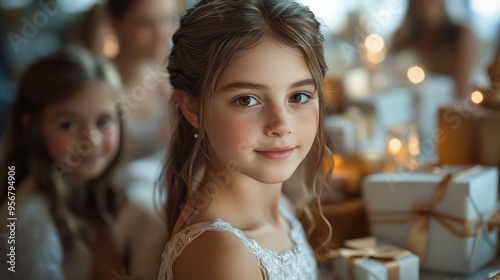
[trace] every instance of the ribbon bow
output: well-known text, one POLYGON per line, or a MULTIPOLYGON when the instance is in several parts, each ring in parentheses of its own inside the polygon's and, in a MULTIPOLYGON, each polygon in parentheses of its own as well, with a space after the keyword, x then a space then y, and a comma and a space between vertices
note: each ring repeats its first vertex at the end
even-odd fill
POLYGON ((480 231, 484 223, 481 217, 477 220, 469 220, 462 218, 454 217, 434 210, 435 206, 441 202, 452 179, 475 171, 480 166, 475 166, 468 169, 452 174, 448 174, 439 182, 437 187, 429 204, 417 204, 410 212, 406 211, 396 212, 398 211, 388 211, 372 212, 372 223, 405 223, 415 221, 407 240, 406 248, 420 257, 420 265, 422 266, 424 262, 424 258, 427 247, 429 232, 430 219, 433 219, 450 231, 456 235, 464 238, 474 236, 480 231), (383 217, 389 216, 393 218, 380 219, 381 215, 383 217), (460 225, 460 229, 452 225, 454 224, 460 225), (394 218, 394 216, 399 216, 399 218, 394 218))
POLYGON ((384 264, 388 270, 388 280, 395 280, 399 279, 399 264, 398 259, 402 258, 411 253, 407 250, 398 248, 383 246, 377 247, 377 243, 375 237, 367 237, 365 238, 361 238, 344 241, 344 248, 338 249, 338 255, 347 259, 349 263, 349 279, 356 279, 354 271, 355 264, 370 258, 374 259, 384 264))

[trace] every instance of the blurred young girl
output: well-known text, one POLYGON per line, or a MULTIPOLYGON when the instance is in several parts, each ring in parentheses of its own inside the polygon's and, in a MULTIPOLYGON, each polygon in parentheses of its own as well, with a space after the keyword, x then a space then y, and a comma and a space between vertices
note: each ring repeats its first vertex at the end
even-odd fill
POLYGON ((181 18, 180 27, 173 37, 174 45, 168 61, 170 80, 175 90, 177 120, 164 176, 167 199, 167 226, 170 237, 164 253, 159 279, 317 279, 317 268, 313 252, 308 244, 302 227, 282 197, 282 184, 303 164, 310 172, 306 179, 311 187, 319 187, 324 179, 319 171, 322 159, 328 152, 325 146, 323 126, 323 79, 326 69, 319 23, 309 9, 292 1, 272 0, 248 0, 244 1, 202 0, 181 18))
MULTIPOLYGON (((140 210, 127 204, 118 190, 113 186, 112 175, 122 152, 123 130, 119 76, 112 67, 85 50, 73 47, 65 49, 52 56, 41 59, 28 68, 21 81, 17 98, 12 109, 1 160, 2 179, 0 196, 2 224, 10 217, 15 217, 15 243, 0 242, 1 264, 9 266, 7 254, 15 250, 15 273, 2 266, 0 279, 111 279, 120 275, 140 275, 144 280, 156 277, 156 273, 145 274, 135 268, 134 258, 148 258, 146 254, 137 253, 133 244, 137 238, 130 233, 130 213, 136 213, 131 217, 135 221, 139 220, 140 210), (7 181, 8 170, 14 170, 15 174, 7 181)), ((155 257, 149 257, 150 270, 158 269, 160 252, 156 251, 155 257)), ((142 215, 141 225, 146 230, 152 230, 153 221, 142 215)), ((12 236, 4 224, 1 231, 12 236)), ((155 246, 161 245, 161 239, 155 246)), ((145 248, 151 243, 145 242, 145 248)))

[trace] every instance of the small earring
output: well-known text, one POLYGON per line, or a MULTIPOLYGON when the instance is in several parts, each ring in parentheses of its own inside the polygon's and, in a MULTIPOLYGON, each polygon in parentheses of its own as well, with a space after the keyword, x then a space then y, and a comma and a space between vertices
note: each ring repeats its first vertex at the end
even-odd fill
POLYGON ((196 133, 198 132, 194 133, 194 138, 198 138, 198 133, 196 133))

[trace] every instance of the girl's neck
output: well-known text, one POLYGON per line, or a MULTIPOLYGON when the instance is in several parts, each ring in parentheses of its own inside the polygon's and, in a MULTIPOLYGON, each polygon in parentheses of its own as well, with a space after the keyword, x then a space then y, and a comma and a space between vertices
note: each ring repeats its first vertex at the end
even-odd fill
POLYGON ((86 188, 87 181, 71 176, 67 176, 63 178, 67 186, 71 189, 81 189, 86 188))
POLYGON ((201 201, 202 212, 206 206, 206 210, 201 215, 200 220, 212 220, 216 218, 220 218, 228 222, 238 228, 244 230, 258 227, 264 224, 279 224, 280 218, 279 206, 281 195, 282 183, 272 184, 264 184, 240 173, 231 174, 226 171, 220 171, 206 170, 204 178, 195 196, 201 201))

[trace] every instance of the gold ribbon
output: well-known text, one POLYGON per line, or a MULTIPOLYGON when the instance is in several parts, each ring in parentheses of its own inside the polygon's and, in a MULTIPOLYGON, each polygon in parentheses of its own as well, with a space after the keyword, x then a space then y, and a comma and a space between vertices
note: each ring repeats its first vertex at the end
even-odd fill
POLYGON ((411 253, 407 250, 391 247, 377 247, 375 237, 368 237, 366 238, 361 238, 344 241, 344 248, 338 249, 337 255, 347 259, 349 267, 349 279, 355 279, 355 264, 362 262, 369 258, 374 259, 384 264, 387 268, 389 280, 399 280, 399 259, 411 253))
POLYGON ((498 211, 489 219, 488 224, 488 231, 490 232, 495 228, 500 228, 500 211, 498 211))
POLYGON ((429 204, 421 204, 414 206, 411 211, 376 211, 369 214, 372 224, 381 223, 406 223, 415 221, 407 239, 406 248, 420 257, 420 267, 424 262, 424 258, 427 247, 429 232, 430 219, 433 219, 454 234, 463 238, 471 237, 477 235, 484 223, 481 214, 478 219, 472 220, 456 217, 443 213, 434 210, 434 207, 441 202, 452 179, 475 171, 480 166, 475 166, 453 174, 448 174, 439 182, 437 187, 429 204), (458 225, 460 229, 453 225, 458 225))

